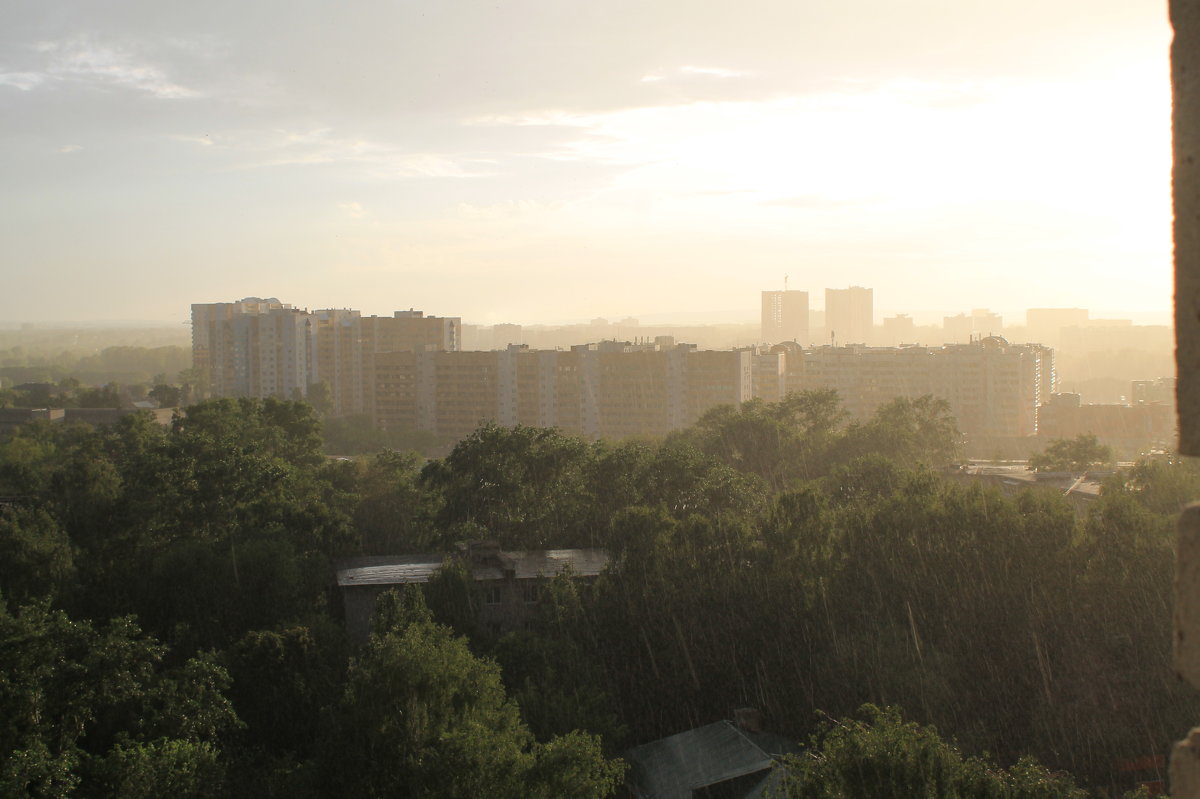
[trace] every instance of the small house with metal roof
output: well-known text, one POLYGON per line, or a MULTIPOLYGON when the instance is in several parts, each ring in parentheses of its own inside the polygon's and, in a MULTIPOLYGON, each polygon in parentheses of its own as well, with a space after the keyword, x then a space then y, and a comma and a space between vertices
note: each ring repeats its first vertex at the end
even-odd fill
POLYGON ((694 799, 700 797, 731 799, 770 796, 780 785, 785 772, 779 765, 785 755, 799 751, 794 743, 783 737, 762 732, 758 711, 748 708, 735 711, 735 721, 720 721, 632 748, 622 755, 630 765, 624 786, 635 799, 694 799))
POLYGON ((463 560, 477 587, 477 611, 480 624, 496 632, 520 629, 532 618, 541 597, 541 582, 569 569, 574 576, 594 579, 608 564, 608 555, 605 549, 559 549, 504 552, 495 541, 460 543, 458 552, 449 555, 423 554, 350 558, 337 563, 336 579, 343 601, 348 639, 355 643, 364 643, 369 636, 371 618, 378 595, 398 586, 427 583, 439 569, 454 559, 463 560))

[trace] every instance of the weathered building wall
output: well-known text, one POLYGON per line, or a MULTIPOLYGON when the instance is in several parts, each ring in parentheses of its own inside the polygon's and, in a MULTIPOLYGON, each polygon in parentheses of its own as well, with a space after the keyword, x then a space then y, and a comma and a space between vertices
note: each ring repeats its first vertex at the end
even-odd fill
MULTIPOLYGON (((1197 160, 1200 156, 1200 86, 1200 0, 1170 0, 1170 16, 1175 34, 1171 52, 1173 95, 1173 200, 1174 208, 1176 353, 1178 378, 1177 398, 1180 420, 1180 452, 1186 455, 1200 455, 1200 195, 1197 160)), ((1193 505, 1180 516, 1177 555, 1175 629, 1175 664, 1180 675, 1194 685, 1200 686, 1200 506, 1193 505)), ((1176 746, 1171 763, 1171 794, 1178 799, 1200 799, 1200 728, 1196 728, 1176 746)))

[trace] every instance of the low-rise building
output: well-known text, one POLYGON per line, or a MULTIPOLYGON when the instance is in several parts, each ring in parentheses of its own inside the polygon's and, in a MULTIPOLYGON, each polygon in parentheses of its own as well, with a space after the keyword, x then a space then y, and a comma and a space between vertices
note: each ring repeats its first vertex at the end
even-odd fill
POLYGON ((163 408, 145 409, 134 408, 0 408, 0 439, 6 437, 21 426, 39 421, 44 421, 59 424, 78 422, 94 425, 109 425, 117 423, 120 419, 131 414, 146 413, 150 414, 155 422, 165 427, 171 424, 172 420, 178 409, 174 408, 163 408))
POLYGON ((738 799, 776 795, 787 772, 780 766, 785 755, 797 752, 799 748, 788 739, 762 731, 758 711, 745 707, 735 712, 735 721, 721 721, 632 748, 623 754, 630 767, 624 783, 629 794, 637 799, 693 799, 697 797, 719 797, 738 799))
POLYGON ((437 571, 456 558, 461 560, 470 572, 475 584, 473 600, 479 624, 496 633, 523 628, 534 617, 544 582, 570 568, 571 575, 583 578, 596 578, 608 564, 608 553, 602 549, 567 549, 502 552, 497 542, 465 542, 454 555, 428 554, 351 558, 337 563, 336 580, 342 596, 348 639, 355 644, 365 643, 370 633, 372 616, 377 598, 385 592, 403 585, 428 583, 437 571))
POLYGON ((1083 404, 1078 393, 1053 394, 1039 409, 1038 424, 1038 437, 1044 442, 1059 439, 1069 439, 1086 434, 1095 435, 1101 443, 1113 448, 1118 458, 1135 459, 1138 455, 1155 450, 1174 450, 1177 438, 1175 409, 1173 403, 1145 402, 1130 405, 1118 404, 1083 404))

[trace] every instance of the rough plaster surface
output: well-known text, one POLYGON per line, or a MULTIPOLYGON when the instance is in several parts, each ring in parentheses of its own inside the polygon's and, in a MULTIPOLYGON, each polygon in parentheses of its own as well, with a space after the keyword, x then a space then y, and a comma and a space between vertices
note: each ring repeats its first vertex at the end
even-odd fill
POLYGON ((1174 107, 1173 116, 1174 165, 1173 172, 1175 265, 1175 314, 1177 343, 1178 405, 1180 420, 1180 451, 1187 455, 1200 455, 1200 181, 1197 174, 1200 164, 1200 86, 1196 83, 1200 77, 1200 0, 1170 0, 1170 17, 1175 33, 1171 51, 1174 107))
MULTIPOLYGON (((1175 34, 1171 50, 1173 97, 1173 189, 1175 261, 1175 315, 1177 346, 1177 396, 1180 421, 1180 451, 1187 455, 1200 455, 1200 178, 1197 174, 1200 164, 1200 90, 1196 84, 1200 74, 1200 0, 1169 0, 1169 14, 1175 34)), ((1200 687, 1200 505, 1186 509, 1179 520, 1176 575, 1175 662, 1179 674, 1193 684, 1200 687)), ((1195 729, 1173 749, 1170 768, 1171 794, 1177 799, 1200 799, 1200 728, 1195 729)))
POLYGON ((1193 728, 1185 740, 1177 742, 1172 753, 1170 767, 1170 776, 1171 796, 1175 799, 1189 799, 1200 795, 1200 728, 1193 728))
POLYGON ((1174 642, 1175 667, 1179 674, 1194 685, 1200 686, 1200 591, 1196 590, 1200 583, 1200 503, 1186 508, 1179 520, 1176 565, 1176 590, 1174 642))
MULTIPOLYGON (((1183 510, 1178 525, 1174 642, 1175 667, 1180 675, 1194 685, 1200 686, 1200 504, 1194 504, 1183 510)), ((1194 728, 1186 740, 1177 743, 1172 753, 1170 769, 1170 793, 1176 799, 1200 799, 1200 728, 1194 728)))

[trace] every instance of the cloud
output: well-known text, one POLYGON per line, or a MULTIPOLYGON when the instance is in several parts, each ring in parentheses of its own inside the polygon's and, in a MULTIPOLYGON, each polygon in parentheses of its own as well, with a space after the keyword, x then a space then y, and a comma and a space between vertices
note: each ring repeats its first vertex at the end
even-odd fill
POLYGON ((214 140, 209 134, 197 135, 184 135, 178 134, 170 137, 177 141, 192 144, 203 147, 210 147, 214 145, 214 140))
POLYGON ((407 152, 396 146, 362 138, 333 136, 328 130, 316 130, 305 132, 283 132, 276 143, 267 145, 265 158, 248 166, 259 167, 336 164, 357 165, 371 176, 379 178, 431 177, 465 178, 482 176, 489 172, 472 170, 463 160, 448 155, 426 152, 407 152))
POLYGON ((139 58, 127 48, 100 44, 82 36, 63 40, 41 41, 35 45, 35 50, 46 55, 50 59, 45 74, 59 80, 74 80, 119 86, 143 92, 161 99, 179 99, 199 96, 199 92, 171 80, 165 70, 154 64, 139 58))
POLYGON ((361 219, 367 216, 367 211, 361 203, 355 201, 353 202, 338 203, 338 208, 347 216, 354 219, 361 219))
POLYGON ((815 195, 806 195, 776 198, 762 201, 760 205, 772 207, 824 210, 834 208, 866 205, 878 201, 878 198, 864 197, 834 197, 822 194, 815 195))
POLYGON ((67 144, 62 146, 57 150, 61 153, 67 154, 77 152, 83 149, 81 145, 75 144, 67 144))
POLYGON ((46 75, 34 72, 7 72, 5 73, 0 73, 0 85, 4 85, 13 87, 22 91, 30 91, 46 80, 46 75))
POLYGON ((684 66, 679 68, 679 72, 686 75, 694 75, 724 79, 749 76, 751 73, 747 72, 716 67, 684 66))
POLYGON ((359 136, 337 135, 329 127, 305 130, 283 130, 217 134, 178 134, 171 136, 173 140, 205 148, 221 148, 233 155, 235 169, 259 169, 280 167, 334 165, 355 168, 359 176, 370 179, 425 178, 473 178, 494 175, 495 159, 485 154, 456 154, 408 150, 401 146, 359 136))

